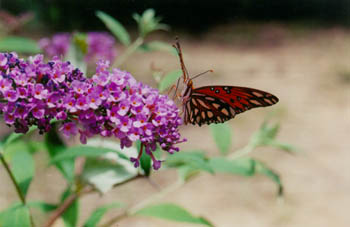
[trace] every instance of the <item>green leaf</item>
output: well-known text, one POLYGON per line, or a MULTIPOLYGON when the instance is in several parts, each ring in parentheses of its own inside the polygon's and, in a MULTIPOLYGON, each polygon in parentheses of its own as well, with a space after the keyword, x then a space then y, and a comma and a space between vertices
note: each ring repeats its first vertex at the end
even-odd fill
POLYGON ((80 39, 82 38, 78 36, 74 36, 74 38, 68 51, 66 55, 65 60, 70 61, 73 66, 80 69, 84 74, 86 74, 87 66, 86 62, 84 60, 85 53, 84 52, 84 48, 82 43, 87 42, 80 39))
POLYGON ((40 52, 40 48, 38 46, 37 42, 34 40, 22 37, 11 36, 7 36, 7 37, 0 39, 0 51, 5 52, 11 52, 13 51, 19 53, 38 53, 40 52))
POLYGON ((39 151, 44 151, 46 150, 46 146, 44 142, 40 141, 39 141, 29 140, 31 141, 26 141, 26 142, 28 146, 28 148, 31 154, 33 154, 39 151))
POLYGON ((145 153, 147 152, 143 152, 143 154, 141 156, 140 161, 140 165, 145 174, 145 176, 149 176, 151 172, 151 168, 152 164, 151 158, 150 156, 145 153))
POLYGON ((180 179, 184 182, 188 181, 191 177, 196 175, 198 172, 199 174, 199 172, 198 168, 186 165, 184 166, 182 166, 178 167, 178 172, 180 179))
POLYGON ((87 54, 88 50, 87 34, 86 33, 82 33, 76 32, 73 35, 73 43, 76 48, 78 48, 79 52, 82 54, 82 58, 87 54))
POLYGON ((24 227, 31 227, 30 215, 29 211, 30 212, 28 207, 22 204, 17 204, 6 210, 0 214, 0 226, 7 227, 13 227, 17 226, 24 227))
MULTIPOLYGON (((152 163, 151 158, 150 156, 146 154, 145 150, 143 150, 143 152, 140 159, 140 164, 141 168, 144 172, 146 176, 149 176, 151 172, 151 165, 152 163)), ((139 153, 140 152, 141 144, 141 142, 137 140, 136 147, 139 153)), ((146 148, 142 148, 144 149, 146 148)))
POLYGON ((167 88, 173 84, 175 84, 178 78, 181 77, 182 73, 182 71, 180 70, 175 70, 166 74, 162 79, 159 84, 158 88, 160 92, 162 92, 166 90, 167 88))
POLYGON ((34 161, 31 154, 27 151, 22 150, 18 150, 12 157, 11 162, 10 160, 11 169, 13 173, 21 191, 25 197, 26 195, 31 182, 34 176, 34 161))
POLYGON ((130 157, 134 157, 137 156, 138 152, 137 151, 134 147, 127 148, 125 147, 122 149, 119 142, 116 140, 110 140, 103 138, 99 137, 101 138, 95 137, 97 138, 92 138, 87 141, 87 146, 91 146, 94 147, 111 149, 115 152, 112 153, 117 153, 119 157, 126 160, 130 160, 130 157))
POLYGON ((105 193, 110 190, 116 185, 124 182, 138 176, 138 171, 129 160, 121 159, 117 154, 113 153, 109 153, 99 159, 88 158, 85 163, 84 168, 82 175, 82 180, 93 186, 102 193, 105 193))
POLYGON ((261 126, 259 130, 255 133, 253 135, 251 139, 251 144, 256 147, 256 146, 260 146, 269 145, 267 144, 274 140, 277 135, 279 128, 279 124, 275 124, 271 126, 266 122, 264 122, 261 126))
POLYGON ((116 150, 115 150, 108 148, 101 147, 87 146, 77 146, 73 147, 69 147, 64 150, 56 155, 51 159, 51 164, 55 164, 64 160, 71 160, 77 157, 98 157, 109 152, 116 153, 116 150))
POLYGON ((17 141, 25 135, 27 135, 31 133, 37 129, 37 127, 36 126, 32 126, 32 128, 31 126, 26 134, 20 133, 16 133, 14 132, 7 136, 4 141, 4 145, 5 147, 10 144, 16 141, 17 141))
MULTIPOLYGON (((57 123, 52 126, 52 128, 49 132, 45 134, 45 143, 50 157, 53 158, 60 153, 65 151, 67 148, 62 140, 57 133, 56 128, 57 123)), ((68 159, 67 160, 63 160, 59 162, 55 163, 55 165, 66 179, 70 182, 73 182, 74 178, 74 160, 68 159)))
POLYGON ((130 43, 130 37, 128 33, 121 23, 117 20, 109 15, 101 11, 97 11, 96 14, 97 17, 102 20, 102 21, 106 26, 115 36, 115 37, 119 39, 119 40, 123 45, 128 46, 130 43))
POLYGON ((295 146, 285 143, 280 142, 276 140, 272 140, 274 141, 268 141, 267 144, 274 147, 290 153, 298 152, 299 150, 295 146))
POLYGON ((255 147, 262 146, 271 146, 291 153, 293 152, 297 152, 298 150, 297 148, 289 144, 283 143, 276 140, 276 137, 278 133, 279 129, 279 124, 267 125, 269 124, 265 121, 257 132, 253 134, 253 135, 249 143, 253 150, 255 147))
POLYGON ((158 145, 155 151, 153 151, 154 158, 155 157, 157 160, 162 159, 163 153, 163 151, 158 145))
POLYGON ((141 21, 141 16, 139 14, 135 13, 132 15, 132 16, 135 21, 139 24, 141 21))
POLYGON ((156 30, 167 30, 169 29, 169 25, 158 23, 162 20, 161 19, 160 17, 155 17, 155 13, 154 9, 146 9, 141 16, 137 14, 133 14, 133 17, 138 24, 140 36, 144 38, 147 34, 156 30))
POLYGON ((57 205, 53 204, 45 203, 47 202, 37 201, 32 201, 27 203, 27 206, 32 208, 36 208, 40 210, 45 213, 51 212, 52 211, 56 209, 57 209, 57 205))
POLYGON ((279 131, 280 125, 277 123, 273 125, 269 126, 269 124, 268 126, 266 121, 264 124, 263 122, 262 130, 263 130, 266 137, 272 139, 274 139, 277 135, 279 131))
POLYGON ((213 226, 210 222, 201 217, 196 217, 189 213, 188 211, 181 207, 177 205, 173 204, 160 204, 158 205, 154 205, 148 206, 136 212, 135 215, 139 215, 153 217, 179 222, 185 222, 190 223, 199 224, 207 226, 213 226))
POLYGON ((174 55, 177 56, 177 52, 175 48, 167 43, 159 41, 153 41, 146 43, 140 46, 139 49, 146 52, 157 51, 164 51, 169 52, 174 55))
POLYGON ((218 157, 210 159, 209 163, 216 173, 222 173, 237 174, 245 176, 252 176, 258 173, 262 174, 270 178, 273 182, 277 184, 278 188, 278 195, 283 195, 283 185, 278 174, 273 171, 260 161, 249 158, 242 158, 234 160, 230 160, 226 158, 222 157, 218 157))
POLYGON ((112 203, 114 204, 105 205, 94 210, 92 214, 90 215, 89 219, 85 222, 84 227, 96 227, 101 219, 105 213, 111 209, 115 208, 119 208, 123 206, 121 203, 112 203))
POLYGON ((6 217, 7 216, 16 209, 24 205, 20 202, 15 202, 13 203, 9 206, 9 207, 4 210, 3 209, 0 213, 0 227, 2 227, 4 222, 4 220, 6 217))
MULTIPOLYGON (((64 222, 66 227, 73 227, 77 226, 79 211, 79 201, 77 198, 62 215, 62 218, 64 222)), ((63 192, 61 200, 62 202, 70 196, 73 192, 72 193, 69 187, 65 192, 63 192)))
POLYGON ((278 188, 278 195, 281 196, 283 195, 283 185, 280 178, 278 174, 261 162, 259 162, 255 160, 256 164, 256 168, 257 172, 258 172, 268 177, 274 182, 277 184, 278 188))
POLYGON ((210 173, 214 173, 214 170, 213 170, 203 152, 178 152, 180 153, 175 153, 171 155, 168 155, 166 162, 165 160, 165 165, 169 167, 174 167, 187 166, 187 165, 197 169, 206 171, 210 173))
POLYGON ((226 158, 221 157, 217 157, 209 160, 210 165, 214 170, 217 173, 224 173, 237 174, 245 176, 251 176, 255 174, 255 164, 254 160, 247 158, 243 158, 235 160, 229 160, 226 158))
POLYGON ((35 165, 32 156, 29 151, 29 148, 25 142, 21 141, 17 141, 12 143, 5 147, 4 154, 6 160, 8 160, 11 167, 11 170, 20 189, 24 197, 26 196, 29 187, 32 180, 34 176, 35 165))
POLYGON ((14 133, 9 134, 6 138, 4 142, 4 146, 6 146, 12 143, 13 142, 17 141, 19 139, 23 136, 25 135, 21 133, 17 133, 13 132, 14 133))
POLYGON ((142 19, 145 24, 151 23, 152 20, 154 20, 155 14, 155 10, 153 9, 147 9, 143 12, 142 17, 142 19))
POLYGON ((229 151, 230 147, 232 143, 232 134, 230 126, 226 123, 221 123, 223 124, 211 124, 210 127, 215 141, 217 146, 222 154, 227 154, 229 151))

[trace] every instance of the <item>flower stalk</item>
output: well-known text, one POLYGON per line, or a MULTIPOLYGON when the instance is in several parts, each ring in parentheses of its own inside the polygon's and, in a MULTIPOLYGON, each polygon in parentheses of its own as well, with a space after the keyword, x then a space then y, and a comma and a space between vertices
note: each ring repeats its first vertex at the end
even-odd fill
POLYGON ((122 55, 119 56, 113 65, 113 66, 118 67, 120 67, 127 59, 130 55, 131 55, 143 44, 144 40, 142 37, 138 37, 132 44, 128 46, 128 48, 124 51, 122 55))

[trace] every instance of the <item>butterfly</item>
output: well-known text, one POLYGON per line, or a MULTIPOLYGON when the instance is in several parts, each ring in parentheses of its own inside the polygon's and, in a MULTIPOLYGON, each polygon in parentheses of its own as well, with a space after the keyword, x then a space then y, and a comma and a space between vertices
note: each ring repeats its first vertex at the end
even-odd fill
POLYGON ((206 73, 212 71, 212 69, 190 78, 184 63, 183 57, 179 41, 177 38, 176 44, 172 46, 177 50, 183 75, 184 88, 181 94, 177 94, 177 90, 179 86, 180 78, 178 79, 174 95, 179 97, 182 102, 182 111, 184 114, 184 124, 190 123, 194 125, 198 125, 216 123, 222 123, 233 118, 238 114, 253 108, 270 106, 276 104, 279 100, 277 97, 267 92, 252 88, 235 86, 219 86, 217 85, 194 88, 193 83, 193 79, 206 73))

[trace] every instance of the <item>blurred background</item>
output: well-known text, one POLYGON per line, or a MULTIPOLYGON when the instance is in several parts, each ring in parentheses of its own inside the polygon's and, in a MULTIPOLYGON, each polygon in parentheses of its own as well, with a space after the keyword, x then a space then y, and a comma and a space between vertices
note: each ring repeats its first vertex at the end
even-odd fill
MULTIPOLYGON (((132 37, 136 37, 137 26, 131 15, 152 8, 171 29, 150 34, 149 39, 157 38, 172 45, 175 35, 180 38, 187 67, 192 75, 211 69, 215 72, 194 80, 195 87, 207 85, 231 85, 252 87, 271 92, 280 98, 280 102, 273 107, 251 110, 228 122, 233 130, 233 142, 232 152, 245 145, 267 116, 281 124, 279 140, 287 142, 299 148, 300 152, 293 155, 270 148, 258 148, 251 156, 263 161, 279 173, 285 188, 285 197, 280 201, 276 196, 276 185, 262 177, 244 178, 239 176, 203 174, 162 200, 178 203, 195 214, 205 216, 217 226, 278 227, 296 227, 349 226, 350 193, 350 173, 349 169, 350 151, 349 135, 350 125, 350 0, 290 0, 278 1, 262 0, 172 1, 153 0, 147 1, 126 1, 101 0, 97 1, 67 0, 0 0, 0 36, 16 35, 38 40, 58 32, 107 31, 104 24, 95 16, 95 10, 101 10, 118 19, 129 30, 132 37)), ((160 52, 145 53, 137 52, 121 66, 130 72, 138 79, 155 87, 151 65, 166 72, 180 68, 177 57, 168 53, 160 52)), ((97 193, 84 197, 81 214, 82 220, 98 205, 114 199, 132 204, 157 192, 157 188, 143 179, 116 188, 101 198, 97 193)), ((65 186, 64 181, 53 167, 47 167, 45 155, 37 154, 35 158, 38 164, 35 179, 29 191, 29 198, 54 202, 65 186)), ((217 149, 207 126, 189 126, 180 128, 189 142, 182 144, 182 148, 188 150, 203 149, 210 155, 218 154, 217 149)), ((7 176, 0 168, 0 210, 9 206, 17 197, 7 176)), ((153 219, 136 217, 123 220, 117 226, 193 226, 153 219)), ((151 179, 163 188, 176 178, 174 172, 170 171, 156 173, 151 179)), ((117 42, 117 50, 122 52, 123 46, 117 42)), ((3 124, 2 133, 9 132, 3 124)))

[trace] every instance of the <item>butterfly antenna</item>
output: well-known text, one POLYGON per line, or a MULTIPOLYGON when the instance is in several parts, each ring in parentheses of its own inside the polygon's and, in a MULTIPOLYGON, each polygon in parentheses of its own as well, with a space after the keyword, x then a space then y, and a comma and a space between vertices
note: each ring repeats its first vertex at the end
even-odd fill
POLYGON ((189 78, 188 74, 189 75, 184 63, 182 52, 178 37, 175 37, 176 41, 175 45, 172 46, 176 49, 179 56, 181 67, 182 70, 184 75, 184 82, 186 82, 189 78))
POLYGON ((213 70, 207 70, 207 71, 200 73, 196 75, 189 79, 191 79, 192 80, 207 73, 209 72, 213 72, 213 70))

